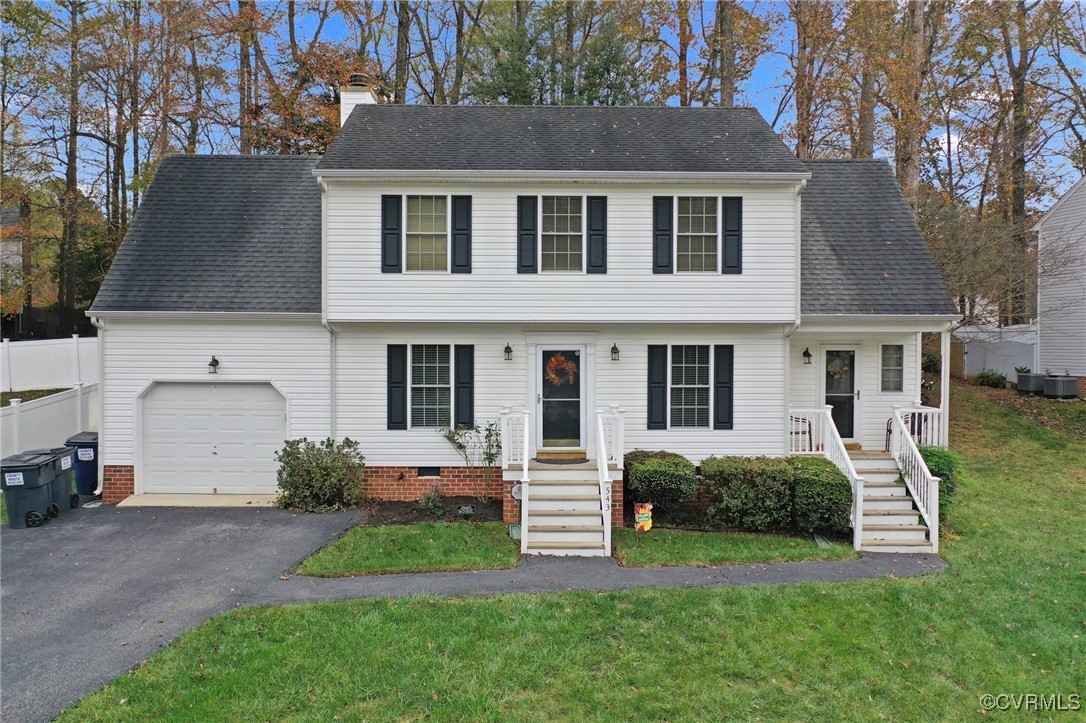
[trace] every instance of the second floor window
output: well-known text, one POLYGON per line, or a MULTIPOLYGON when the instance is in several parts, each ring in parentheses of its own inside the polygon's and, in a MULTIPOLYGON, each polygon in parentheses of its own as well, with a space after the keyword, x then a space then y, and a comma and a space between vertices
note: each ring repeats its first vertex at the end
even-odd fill
POLYGON ((717 197, 679 197, 678 208, 676 244, 676 270, 682 272, 717 272, 718 227, 717 197))
POLYGON ((582 198, 578 196, 543 196, 542 202, 541 271, 575 271, 579 272, 583 270, 583 227, 582 198))
POLYGON ((448 271, 448 217, 447 198, 443 196, 407 196, 406 211, 406 271, 448 271))

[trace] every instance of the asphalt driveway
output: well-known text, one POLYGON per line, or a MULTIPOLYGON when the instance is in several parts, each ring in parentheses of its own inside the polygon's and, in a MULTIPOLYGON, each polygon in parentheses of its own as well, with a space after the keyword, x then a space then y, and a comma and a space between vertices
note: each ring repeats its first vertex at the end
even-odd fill
POLYGON ((107 508, 73 510, 37 529, 0 528, 0 604, 3 610, 0 625, 0 719, 7 721, 47 721, 85 695, 139 663, 179 635, 217 613, 261 600, 271 582, 360 519, 361 513, 345 512, 322 515, 299 515, 271 508, 107 508))

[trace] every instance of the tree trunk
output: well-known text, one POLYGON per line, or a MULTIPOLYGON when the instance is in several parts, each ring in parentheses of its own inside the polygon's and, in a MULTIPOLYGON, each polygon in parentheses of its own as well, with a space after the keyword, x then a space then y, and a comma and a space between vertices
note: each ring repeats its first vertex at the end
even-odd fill
POLYGON ((62 206, 63 223, 58 266, 59 306, 63 309, 74 309, 76 290, 75 264, 77 256, 79 233, 78 147, 80 74, 79 65, 80 0, 69 0, 67 7, 70 11, 69 38, 68 109, 65 160, 65 182, 62 206))
POLYGON ((875 66, 876 54, 874 46, 876 33, 876 14, 874 6, 870 4, 861 4, 858 9, 862 14, 862 66, 861 71, 859 104, 857 118, 857 139, 852 154, 853 158, 873 158, 875 117, 875 66))
POLYGON ((794 64, 794 93, 796 112, 795 128, 796 138, 796 156, 800 159, 808 159, 810 155, 811 143, 813 133, 812 104, 812 85, 809 70, 811 43, 811 19, 809 15, 813 8, 803 0, 793 0, 793 15, 796 28, 796 48, 794 64))
POLYGON ((238 0, 239 44, 239 109, 240 155, 248 155, 252 153, 251 102, 251 87, 253 80, 251 57, 252 25, 253 20, 252 9, 252 0, 238 0))
POLYGON ((718 75, 720 86, 719 107, 730 108, 734 106, 735 94, 735 75, 737 55, 737 45, 735 35, 735 18, 736 4, 735 0, 718 0, 716 10, 716 27, 715 31, 718 56, 718 75))
POLYGON ((1013 252, 1019 256, 1022 272, 1014 275, 1008 307, 1009 324, 1025 322, 1027 314, 1027 280, 1029 236, 1026 226, 1026 152, 1029 130, 1027 99, 1027 79, 1031 64, 1031 49, 1028 42, 1027 11, 1025 0, 1017 0, 1014 12, 1018 59, 1015 63, 1011 38, 1004 36, 1005 54, 1011 81, 1011 109, 1012 113, 1009 137, 1010 182, 1011 187, 1009 217, 1012 227, 1013 252))
MULTIPOLYGON (((131 153, 133 177, 138 178, 140 166, 140 122, 139 89, 141 72, 140 51, 142 26, 141 25, 141 6, 139 0, 134 0, 131 6, 133 10, 133 18, 132 31, 129 37, 131 45, 131 61, 129 94, 132 149, 131 153)), ((139 191, 133 187, 131 208, 133 213, 139 208, 139 191)), ((127 206, 120 216, 120 228, 122 237, 127 224, 127 206)), ((170 14, 167 10, 163 15, 164 22, 168 22, 170 14)), ((123 144, 117 152, 123 156, 123 144)), ((163 86, 169 84, 168 79, 163 86)), ((125 195, 123 187, 121 195, 125 195)), ((120 168, 123 169, 123 161, 120 168)))
POLYGON ((190 62, 190 73, 193 84, 194 101, 189 113, 186 140, 185 153, 191 155, 195 154, 198 146, 200 125, 200 121, 204 113, 203 102, 204 84, 202 72, 199 62, 194 35, 190 32, 188 47, 190 62))
POLYGON ((924 19, 926 0, 909 0, 904 15, 905 49, 908 60, 905 92, 901 104, 901 121, 897 129, 895 144, 897 177, 904 195, 911 208, 916 211, 919 201, 919 180, 921 144, 926 131, 920 101, 924 78, 928 62, 928 55, 924 19))
POLYGON ((408 56, 410 41, 410 3, 404 0, 400 0, 397 4, 397 33, 394 88, 394 104, 405 104, 408 73, 408 56))
POLYGON ((32 280, 33 272, 33 258, 32 253, 33 249, 31 228, 32 216, 32 207, 29 196, 25 193, 20 197, 19 210, 19 227, 21 251, 22 283, 24 295, 23 302, 23 317, 22 330, 26 330, 26 321, 30 315, 33 304, 32 280))
POLYGON ((689 62, 688 57, 691 38, 691 28, 689 14, 689 0, 677 0, 676 9, 678 20, 678 92, 680 106, 691 106, 691 95, 689 81, 689 62))

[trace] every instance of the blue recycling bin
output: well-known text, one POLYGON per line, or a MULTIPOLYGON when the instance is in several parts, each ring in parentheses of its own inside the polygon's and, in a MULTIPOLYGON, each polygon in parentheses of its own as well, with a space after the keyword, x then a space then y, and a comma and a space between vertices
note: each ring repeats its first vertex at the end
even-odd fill
POLYGON ((76 448, 75 461, 75 472, 76 488, 79 495, 93 495, 98 486, 98 432, 81 432, 67 439, 65 445, 76 448))

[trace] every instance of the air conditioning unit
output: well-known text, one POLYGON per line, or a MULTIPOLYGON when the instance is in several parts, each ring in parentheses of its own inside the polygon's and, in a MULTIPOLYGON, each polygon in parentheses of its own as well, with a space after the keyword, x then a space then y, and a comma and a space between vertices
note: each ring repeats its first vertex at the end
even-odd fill
POLYGON ((1044 379, 1044 394, 1046 398, 1055 399, 1075 399, 1077 395, 1077 386, 1075 377, 1059 376, 1051 376, 1044 379))

